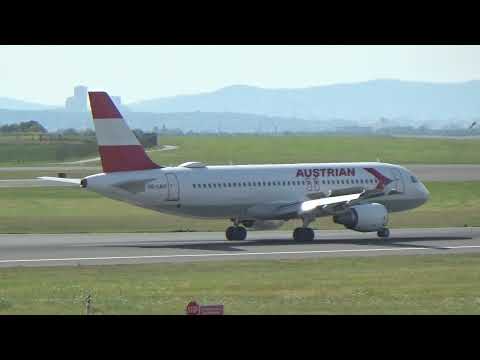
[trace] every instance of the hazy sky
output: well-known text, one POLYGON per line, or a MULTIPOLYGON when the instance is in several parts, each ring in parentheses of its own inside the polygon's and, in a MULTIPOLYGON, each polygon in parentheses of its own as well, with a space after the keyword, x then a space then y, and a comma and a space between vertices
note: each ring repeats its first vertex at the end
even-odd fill
POLYGON ((382 78, 439 82, 454 82, 480 79, 480 46, 283 46, 261 45, 246 46, 232 45, 205 46, 201 45, 183 46, 0 46, 0 97, 7 97, 55 105, 63 105, 66 97, 72 95, 74 85, 86 85, 91 90, 107 90, 110 94, 121 96, 124 103, 159 97, 210 91, 229 85, 240 84, 272 88, 294 88, 337 83, 356 82, 382 78))

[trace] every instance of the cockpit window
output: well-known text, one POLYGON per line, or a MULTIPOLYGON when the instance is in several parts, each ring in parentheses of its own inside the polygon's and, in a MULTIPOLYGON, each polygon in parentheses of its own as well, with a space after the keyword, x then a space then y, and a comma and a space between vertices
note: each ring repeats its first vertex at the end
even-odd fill
POLYGON ((419 181, 415 178, 417 177, 411 176, 411 179, 412 183, 416 183, 419 181))

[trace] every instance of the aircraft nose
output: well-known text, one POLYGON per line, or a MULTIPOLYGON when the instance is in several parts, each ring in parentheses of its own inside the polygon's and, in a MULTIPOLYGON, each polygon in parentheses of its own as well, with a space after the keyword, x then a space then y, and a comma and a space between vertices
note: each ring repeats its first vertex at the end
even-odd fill
POLYGON ((421 199, 425 202, 427 202, 428 201, 430 197, 430 193, 423 183, 420 183, 419 190, 421 199))

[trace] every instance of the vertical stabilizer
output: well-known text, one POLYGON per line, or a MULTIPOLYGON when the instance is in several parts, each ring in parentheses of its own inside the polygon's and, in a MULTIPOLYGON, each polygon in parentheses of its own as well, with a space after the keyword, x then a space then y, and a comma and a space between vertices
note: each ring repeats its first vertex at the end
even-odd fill
POLYGON ((109 96, 106 92, 89 92, 89 97, 91 109, 99 150, 102 166, 104 172, 133 171, 160 168, 161 166, 157 165, 150 159, 134 134, 130 129, 115 105, 109 96))

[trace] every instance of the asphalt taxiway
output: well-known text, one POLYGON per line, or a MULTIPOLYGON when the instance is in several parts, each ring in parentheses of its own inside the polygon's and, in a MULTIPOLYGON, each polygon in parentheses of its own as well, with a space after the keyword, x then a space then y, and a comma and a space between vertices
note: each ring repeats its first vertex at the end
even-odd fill
POLYGON ((293 259, 341 256, 369 256, 392 255, 480 253, 480 228, 441 228, 437 229, 392 229, 390 239, 380 239, 373 233, 363 234, 345 230, 333 231, 316 231, 315 241, 301 243, 291 240, 291 231, 250 232, 246 241, 225 241, 223 233, 215 232, 168 233, 146 234, 33 234, 0 234, 0 267, 31 266, 64 266, 171 262, 255 260, 293 259))

